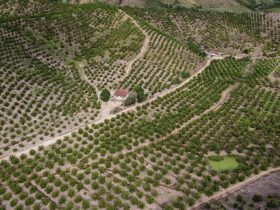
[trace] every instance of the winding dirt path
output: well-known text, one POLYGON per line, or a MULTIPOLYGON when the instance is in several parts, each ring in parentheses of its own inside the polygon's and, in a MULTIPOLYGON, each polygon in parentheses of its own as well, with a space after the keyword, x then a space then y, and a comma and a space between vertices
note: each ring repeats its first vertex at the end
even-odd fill
POLYGON ((275 81, 276 80, 280 81, 280 77, 277 77, 276 72, 276 70, 280 68, 280 62, 279 65, 276 66, 273 70, 268 77, 271 81, 275 81))
POLYGON ((88 83, 88 84, 94 88, 97 94, 97 97, 99 97, 99 91, 97 87, 92 83, 93 82, 89 80, 85 73, 84 68, 86 64, 83 62, 78 62, 77 65, 78 71, 82 79, 83 80, 88 83))
POLYGON ((177 133, 187 125, 194 121, 199 119, 203 116, 209 113, 209 112, 218 110, 230 97, 232 91, 234 91, 239 85, 239 83, 235 83, 235 84, 230 86, 225 90, 223 91, 219 100, 219 101, 214 104, 208 109, 204 111, 204 112, 199 115, 196 115, 193 117, 188 121, 182 125, 178 128, 172 131, 172 133, 173 135, 177 133))
MULTIPOLYGON (((119 9, 120 13, 122 13, 123 14, 125 18, 129 19, 141 32, 145 37, 142 47, 140 51, 134 58, 127 62, 125 69, 125 73, 119 80, 119 81, 123 81, 129 74, 132 68, 133 64, 143 57, 147 51, 150 41, 150 37, 148 33, 130 16, 126 13, 119 9)), ((81 77, 84 81, 85 81, 95 89, 97 94, 98 99, 101 92, 87 77, 84 70, 85 64, 84 62, 79 62, 77 65, 78 70, 81 77)), ((111 109, 110 104, 108 107, 108 103, 105 103, 101 102, 101 104, 99 120, 106 119, 111 115, 110 113, 111 109)))
POLYGON ((131 60, 127 63, 125 70, 125 75, 121 77, 120 81, 121 81, 126 78, 129 74, 132 68, 133 64, 144 56, 148 49, 148 48, 150 41, 150 37, 148 33, 137 23, 138 22, 126 13, 119 9, 120 12, 126 17, 140 30, 143 35, 144 33, 145 38, 143 44, 143 45, 139 53, 131 60))
MULTIPOLYGON (((126 78, 129 74, 131 70, 134 63, 140 59, 143 58, 148 49, 150 41, 150 37, 148 33, 138 24, 136 20, 131 17, 131 16, 119 9, 120 13, 121 13, 135 25, 141 32, 145 37, 142 47, 140 51, 134 58, 127 62, 125 69, 125 75, 122 76, 120 80, 121 81, 126 78)), ((87 82, 89 84, 95 88, 97 92, 99 91, 96 87, 87 77, 84 71, 84 62, 83 64, 82 62, 78 64, 78 68, 81 78, 87 82)))
POLYGON ((195 77, 199 74, 203 72, 211 63, 212 60, 221 59, 225 58, 223 57, 218 57, 216 58, 211 60, 207 60, 206 64, 198 71, 183 82, 177 86, 168 90, 154 95, 153 97, 142 103, 131 106, 115 114, 109 115, 96 121, 93 123, 76 127, 61 134, 49 140, 33 146, 17 152, 8 154, 7 155, 0 158, 0 161, 9 159, 10 156, 14 156, 18 157, 23 154, 27 154, 32 150, 38 150, 39 147, 42 146, 46 147, 53 144, 58 140, 63 140, 64 137, 71 136, 73 132, 74 133, 78 131, 78 129, 83 128, 87 126, 89 126, 93 124, 98 124, 103 122, 108 119, 110 119, 114 117, 118 114, 131 111, 136 110, 136 108, 151 102, 155 100, 159 97, 162 97, 180 88, 189 82, 195 77))
MULTIPOLYGON (((103 122, 108 119, 110 119, 114 117, 118 114, 131 111, 136 110, 136 108, 151 102, 155 100, 160 97, 162 97, 180 88, 186 84, 199 74, 203 72, 211 63, 212 60, 219 60, 223 59, 229 55, 223 56, 217 56, 213 58, 207 60, 206 64, 202 68, 192 75, 187 79, 177 86, 164 91, 160 93, 156 94, 151 98, 140 104, 136 104, 125 109, 115 114, 107 115, 103 117, 102 116, 97 120, 94 123, 78 126, 70 130, 66 131, 51 139, 36 145, 29 147, 17 152, 13 153, 8 153, 7 155, 0 157, 0 161, 9 159, 10 156, 14 156, 18 157, 23 154, 28 154, 32 150, 38 150, 40 146, 46 147, 55 143, 59 140, 63 140, 63 138, 71 136, 73 132, 74 133, 78 131, 78 129, 93 125, 94 124, 98 124, 103 122)), ((120 9, 119 11, 132 21, 142 32, 145 36, 145 40, 141 50, 139 54, 133 59, 129 62, 126 68, 126 74, 123 76, 126 77, 131 70, 132 66, 138 59, 142 58, 148 49, 148 46, 150 41, 150 37, 146 31, 130 16, 124 12, 120 9)), ((98 89, 96 89, 95 85, 87 78, 83 69, 84 68, 83 63, 78 63, 78 69, 81 76, 86 82, 93 86, 96 90, 98 95, 99 95, 98 89)))
POLYGON ((254 175, 242 182, 240 182, 226 189, 221 190, 223 191, 218 192, 212 196, 206 198, 201 200, 189 209, 190 210, 197 210, 202 206, 207 203, 213 200, 218 200, 241 189, 242 187, 252 183, 263 177, 267 176, 272 173, 280 170, 280 167, 276 168, 273 168, 266 171, 264 171, 256 175, 254 175))

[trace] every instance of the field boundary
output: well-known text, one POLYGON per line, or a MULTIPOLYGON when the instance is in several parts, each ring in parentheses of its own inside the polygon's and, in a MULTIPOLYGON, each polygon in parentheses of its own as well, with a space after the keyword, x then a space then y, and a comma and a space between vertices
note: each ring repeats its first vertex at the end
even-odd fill
MULTIPOLYGON (((136 110, 136 108, 143 106, 154 101, 159 98, 169 94, 184 86, 189 82, 195 77, 201 73, 210 65, 213 60, 221 60, 229 56, 227 54, 223 56, 217 56, 210 59, 207 59, 205 65, 188 78, 178 85, 174 87, 161 92, 156 94, 151 98, 142 103, 133 105, 127 108, 126 108, 119 112, 99 119, 91 123, 85 124, 71 129, 61 133, 61 134, 48 140, 33 146, 28 147, 16 152, 12 152, 0 157, 0 162, 3 160, 8 160, 10 156, 18 157, 23 154, 28 154, 32 150, 38 150, 42 146, 46 147, 55 143, 59 140, 63 140, 63 138, 70 136, 77 131, 82 128, 96 124, 98 124, 115 117, 120 114, 127 112, 136 110)), ((146 40, 139 54, 134 59, 129 62, 131 63, 127 66, 126 73, 127 75, 130 71, 134 62, 135 62, 143 56, 148 47, 149 41, 149 36, 147 32, 143 30, 136 20, 135 20, 127 14, 121 10, 119 10, 123 13, 146 35, 146 40)), ((79 73, 81 77, 93 86, 90 82, 86 76, 83 71, 82 66, 79 66, 79 73)), ((98 90, 95 88, 98 94, 98 90)))
POLYGON ((225 57, 219 57, 211 60, 207 60, 206 64, 198 71, 183 82, 177 86, 168 90, 155 95, 151 98, 140 104, 137 104, 129 107, 115 114, 113 114, 105 118, 100 119, 95 121, 95 122, 76 127, 63 133, 62 134, 51 139, 43 142, 41 143, 25 149, 14 153, 8 154, 0 158, 0 161, 9 159, 10 156, 14 156, 19 157, 20 155, 29 153, 30 150, 37 150, 41 146, 48 146, 54 144, 58 140, 63 140, 64 137, 71 136, 71 134, 78 131, 78 129, 83 128, 87 126, 91 126, 92 125, 101 123, 118 115, 123 113, 136 110, 136 108, 144 105, 153 101, 154 101, 160 97, 167 95, 180 88, 189 82, 195 77, 199 74, 203 72, 211 63, 212 60, 222 59, 225 57))
POLYGON ((250 177, 244 181, 231 186, 229 188, 223 189, 223 191, 218 192, 212 196, 206 198, 201 201, 188 209, 189 210, 198 210, 198 208, 203 207, 201 206, 211 201, 215 201, 223 198, 239 190, 243 187, 252 183, 253 183, 258 180, 275 172, 280 171, 280 167, 276 168, 272 168, 266 171, 262 171, 262 172, 256 175, 250 177))

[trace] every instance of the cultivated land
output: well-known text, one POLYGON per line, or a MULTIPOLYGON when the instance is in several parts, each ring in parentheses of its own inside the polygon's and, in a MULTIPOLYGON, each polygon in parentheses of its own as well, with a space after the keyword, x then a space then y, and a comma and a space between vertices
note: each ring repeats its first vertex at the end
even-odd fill
MULTIPOLYGON (((193 9, 116 7, 103 4, 72 5, 45 1, 17 1, 5 0, 0 7, 0 86, 0 209, 180 209, 201 208, 212 199, 218 199, 229 193, 245 190, 255 180, 279 168, 280 164, 280 57, 280 17, 278 13, 232 13, 193 9), (105 87, 111 91, 118 88, 126 88, 132 91, 136 85, 143 87, 147 97, 144 102, 125 107, 121 102, 100 100, 100 93, 105 87), (210 163, 211 156, 222 160, 210 163), (216 54, 210 58, 204 52, 216 54), (117 106, 118 112, 111 112, 117 106)), ((222 200, 218 205, 235 205, 222 200)), ((273 202, 265 193, 266 201, 273 202)), ((239 204, 248 205, 238 198, 239 204)), ((272 183, 278 178, 272 178, 272 183)))
POLYGON ((141 7, 167 7, 169 8, 174 7, 198 8, 210 10, 225 11, 239 12, 262 11, 269 11, 273 10, 277 11, 280 6, 279 0, 148 0, 150 1, 142 0, 63 0, 72 3, 91 3, 100 1, 108 3, 114 5, 124 6, 141 7))
POLYGON ((266 173, 260 174, 260 176, 253 179, 249 180, 240 188, 233 189, 230 193, 226 193, 222 195, 216 197, 208 203, 204 203, 204 207, 202 205, 196 209, 204 209, 202 210, 209 209, 235 209, 239 208, 252 209, 279 209, 280 207, 280 169, 276 170, 272 170, 266 173))

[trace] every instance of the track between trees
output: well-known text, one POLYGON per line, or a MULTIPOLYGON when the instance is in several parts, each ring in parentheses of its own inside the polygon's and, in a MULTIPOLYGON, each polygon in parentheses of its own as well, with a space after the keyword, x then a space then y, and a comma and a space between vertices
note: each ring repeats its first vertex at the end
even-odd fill
MULTIPOLYGON (((0 158, 0 161, 9 159, 10 156, 14 156, 18 157, 23 154, 28 154, 32 150, 38 150, 42 146, 46 147, 55 143, 59 140, 62 140, 63 138, 71 136, 74 133, 78 131, 78 129, 93 125, 94 124, 98 124, 103 122, 114 117, 118 114, 121 114, 127 112, 136 110, 136 108, 151 102, 157 99, 175 91, 183 86, 189 82, 195 77, 202 72, 210 65, 212 60, 218 60, 223 59, 228 56, 226 55, 222 56, 217 56, 211 59, 207 60, 205 65, 195 73, 185 80, 180 84, 174 87, 157 94, 156 94, 151 98, 140 104, 136 104, 125 109, 115 114, 109 115, 105 117, 99 119, 92 123, 78 126, 63 133, 51 139, 30 147, 17 152, 8 154, 5 156, 0 158)), ((133 59, 129 62, 126 68, 126 72, 124 76, 128 75, 131 70, 132 66, 138 59, 142 58, 147 51, 150 40, 148 33, 138 24, 136 20, 120 9, 119 11, 132 21, 142 32, 145 36, 145 40, 141 50, 139 54, 133 59)), ((83 70, 83 66, 78 65, 79 71, 81 78, 94 87, 96 87, 91 82, 86 76, 83 70)))
POLYGON ((279 65, 274 68, 274 69, 268 77, 270 80, 275 81, 273 80, 278 80, 280 79, 276 77, 276 72, 278 68, 279 70, 280 66, 280 63, 279 65))
POLYGON ((192 207, 187 210, 197 210, 205 204, 213 200, 218 200, 241 189, 242 187, 252 183, 263 177, 267 176, 272 173, 276 172, 280 170, 280 167, 276 168, 273 168, 266 171, 264 171, 256 175, 252 176, 244 181, 231 186, 231 187, 221 190, 223 191, 218 192, 212 196, 206 198, 202 200, 196 204, 192 207))
POLYGON ((78 129, 95 124, 98 124, 103 122, 114 117, 118 114, 121 114, 127 112, 136 110, 136 108, 151 102, 155 100, 160 97, 162 97, 177 90, 179 88, 183 86, 189 82, 195 77, 199 74, 203 72, 211 63, 212 60, 221 59, 222 59, 226 56, 222 57, 218 57, 211 60, 207 60, 206 64, 198 71, 187 79, 177 86, 168 90, 155 95, 151 98, 140 104, 137 104, 129 107, 115 114, 110 115, 105 118, 100 118, 102 119, 97 120, 93 123, 80 126, 77 127, 67 131, 58 136, 55 137, 49 140, 33 146, 17 152, 9 154, 1 158, 0 161, 9 159, 10 156, 14 156, 18 157, 23 154, 27 154, 32 150, 38 150, 40 146, 44 146, 45 147, 53 144, 57 142, 55 141, 61 140, 65 137, 70 136, 74 133, 78 131, 78 129))
POLYGON ((144 33, 145 38, 143 44, 143 45, 139 53, 131 60, 127 63, 125 70, 125 75, 119 80, 121 81, 126 78, 129 74, 132 68, 133 64, 144 56, 148 49, 148 48, 150 41, 150 37, 148 33, 137 23, 138 22, 126 13, 119 9, 120 12, 126 17, 140 30, 143 35, 144 33))
POLYGON ((94 88, 97 94, 98 99, 99 97, 99 93, 100 91, 98 89, 87 77, 84 70, 84 64, 81 62, 77 64, 78 71, 82 79, 83 80, 88 83, 88 84, 94 88))
POLYGON ((209 113, 209 112, 218 110, 230 97, 231 92, 235 90, 239 85, 239 83, 235 83, 235 84, 230 86, 225 90, 221 93, 221 97, 220 97, 219 101, 214 104, 208 109, 206 110, 202 113, 200 115, 196 115, 193 117, 188 121, 182 125, 178 128, 172 131, 172 133, 173 135, 177 133, 187 125, 194 121, 199 119, 203 116, 209 113))

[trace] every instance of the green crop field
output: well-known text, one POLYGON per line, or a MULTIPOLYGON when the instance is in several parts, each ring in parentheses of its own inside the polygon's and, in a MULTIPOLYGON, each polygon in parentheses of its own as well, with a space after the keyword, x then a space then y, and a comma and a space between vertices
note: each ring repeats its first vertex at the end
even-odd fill
POLYGON ((280 167, 280 72, 280 15, 276 12, 256 12, 244 1, 230 1, 222 6, 235 5, 236 12, 198 4, 203 1, 176 1, 171 4, 196 4, 187 8, 167 5, 158 0, 134 6, 126 1, 119 2, 124 7, 100 2, 88 3, 75 1, 19 0, 5 0, 0 2, 0 210, 83 209, 102 209, 107 210, 126 209, 187 209, 204 204, 205 199, 211 199, 244 181, 280 167))
POLYGON ((221 160, 217 160, 219 161, 209 159, 209 164, 213 169, 217 171, 221 171, 232 170, 238 167, 238 163, 234 157, 229 157, 225 156, 227 157, 221 157, 221 160))

